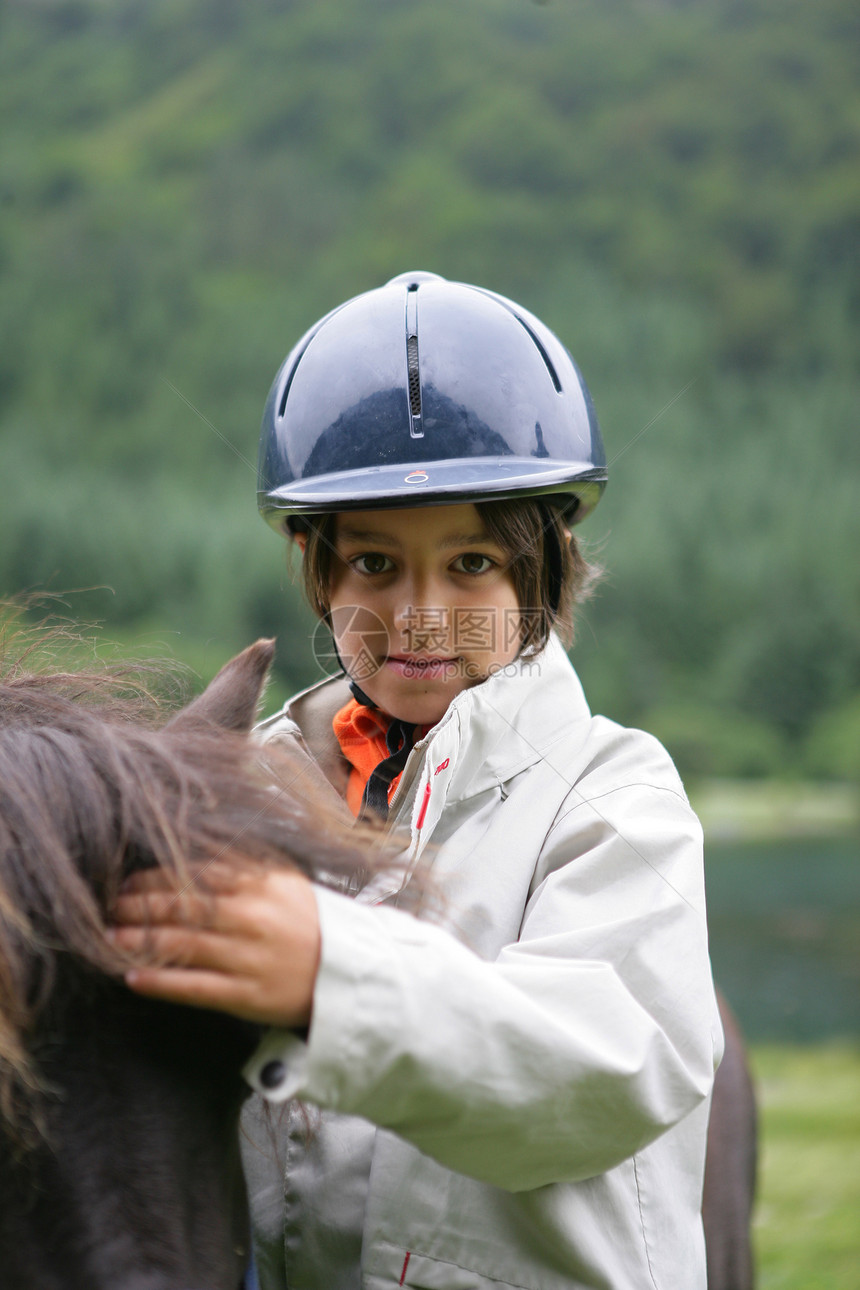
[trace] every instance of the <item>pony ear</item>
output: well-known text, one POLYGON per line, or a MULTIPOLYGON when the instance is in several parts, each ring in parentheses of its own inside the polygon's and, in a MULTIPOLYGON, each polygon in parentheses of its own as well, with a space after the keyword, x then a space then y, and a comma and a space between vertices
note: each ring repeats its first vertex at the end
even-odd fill
POLYGON ((202 694, 181 710, 167 724, 165 729, 176 730, 202 724, 214 725, 240 733, 248 733, 253 726, 259 701, 264 689, 275 651, 274 639, 261 639, 236 656, 221 669, 202 694))

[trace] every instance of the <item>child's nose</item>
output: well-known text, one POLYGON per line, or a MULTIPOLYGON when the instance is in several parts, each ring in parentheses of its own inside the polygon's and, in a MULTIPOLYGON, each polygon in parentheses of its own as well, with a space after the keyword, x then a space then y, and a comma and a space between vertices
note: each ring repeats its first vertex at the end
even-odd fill
POLYGON ((397 611, 398 617, 406 616, 417 608, 431 608, 441 603, 438 582, 431 573, 419 569, 408 572, 401 582, 397 611))
POLYGON ((402 596, 399 600, 394 615, 394 625, 401 638, 401 647, 407 652, 447 652, 450 632, 450 611, 438 580, 431 575, 420 575, 407 578, 402 587, 402 596))

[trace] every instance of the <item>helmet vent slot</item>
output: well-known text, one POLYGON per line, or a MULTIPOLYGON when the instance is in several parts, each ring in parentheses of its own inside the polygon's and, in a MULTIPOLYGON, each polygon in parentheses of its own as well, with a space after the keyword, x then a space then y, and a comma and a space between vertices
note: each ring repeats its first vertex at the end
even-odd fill
POLYGON ((290 371, 288 378, 285 384, 278 408, 278 418, 282 419, 285 413, 287 401, 291 386, 298 366, 298 361, 290 371))
POLYGON ((296 357, 288 376, 279 402, 278 411, 278 418, 282 419, 285 415, 288 398, 292 384, 297 372, 298 368, 313 337, 311 336, 302 347, 296 357))
POLYGON ((406 316, 405 321, 408 395, 410 411, 410 437, 414 439, 423 438, 418 331, 418 283, 413 283, 407 288, 406 301, 406 316))
POLYGON ((541 356, 557 393, 562 393, 562 388, 560 380, 554 365, 546 349, 537 334, 519 314, 514 313, 514 316, 528 334, 535 345, 541 356))
POLYGON ((327 322, 343 309, 345 305, 341 305, 334 309, 316 324, 303 338, 298 347, 294 352, 294 359, 278 403, 277 419, 283 419, 286 412, 287 404, 292 384, 302 361, 308 349, 320 330, 324 327, 327 322))
POLYGON ((407 340, 407 366, 410 409, 413 417, 421 417, 421 399, 418 348, 418 340, 417 335, 408 335, 407 340))

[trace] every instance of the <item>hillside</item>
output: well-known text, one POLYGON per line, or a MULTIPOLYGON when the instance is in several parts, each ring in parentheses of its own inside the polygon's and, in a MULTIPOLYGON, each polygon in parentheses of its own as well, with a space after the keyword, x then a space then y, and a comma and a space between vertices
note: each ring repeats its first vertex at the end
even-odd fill
POLYGON ((857 399, 860 201, 860 18, 849 0, 557 0, 545 6, 522 0, 288 0, 10 1, 0 13, 0 478, 0 589, 111 587, 72 598, 73 611, 104 619, 110 634, 165 643, 204 670, 258 633, 279 632, 283 686, 314 679, 308 622, 282 570, 282 553, 252 514, 256 433, 267 387, 286 349, 305 326, 336 302, 408 267, 423 267, 505 291, 547 319, 575 353, 591 385, 613 463, 611 487, 590 529, 610 574, 582 624, 576 656, 596 708, 656 728, 692 775, 802 772, 860 778, 860 612, 857 399))

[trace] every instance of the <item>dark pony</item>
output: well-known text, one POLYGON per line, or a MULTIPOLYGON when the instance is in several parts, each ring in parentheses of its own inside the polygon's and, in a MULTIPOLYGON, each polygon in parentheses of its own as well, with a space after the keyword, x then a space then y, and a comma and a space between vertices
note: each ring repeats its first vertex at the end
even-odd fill
POLYGON ((758 1138, 755 1094, 740 1028, 724 997, 718 991, 718 1000, 725 1037, 724 1057, 715 1077, 708 1131, 702 1212, 706 1242, 708 1290, 752 1290, 755 1280, 751 1227, 756 1185, 758 1138))
POLYGON ((192 871, 216 857, 239 864, 288 862, 320 880, 347 886, 359 882, 368 850, 365 840, 314 789, 312 763, 247 738, 274 648, 263 640, 230 662, 203 695, 159 728, 159 705, 123 670, 44 674, 12 665, 0 687, 0 1284, 12 1290, 238 1290, 249 1251, 247 1210, 238 1152, 237 1116, 248 1090, 239 1073, 259 1038, 257 1027, 223 1015, 135 997, 120 980, 128 961, 105 937, 106 920, 123 878, 138 869, 160 864, 192 882, 192 871))

